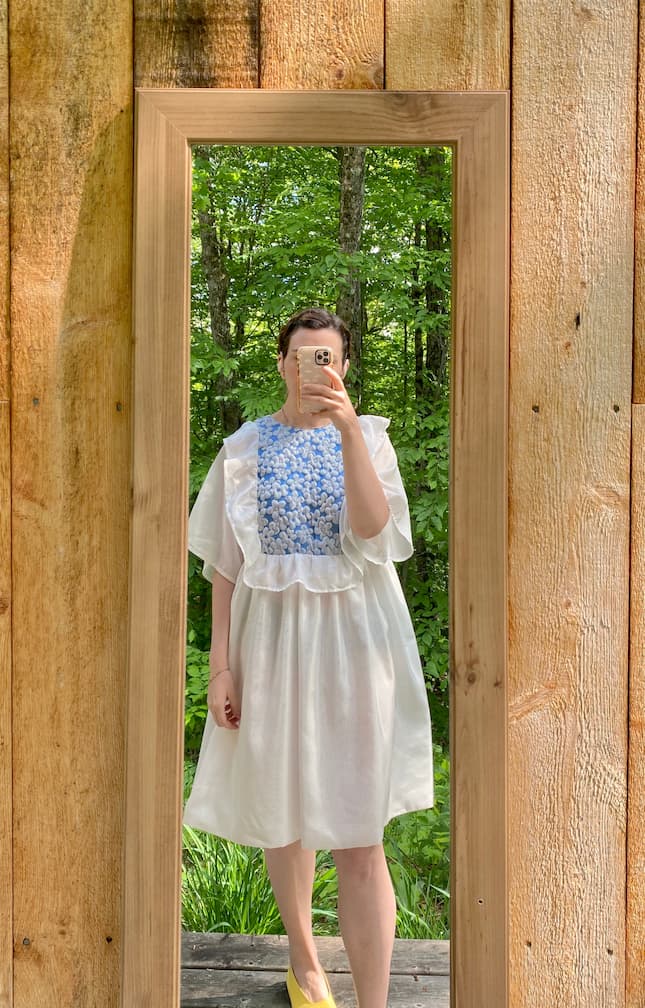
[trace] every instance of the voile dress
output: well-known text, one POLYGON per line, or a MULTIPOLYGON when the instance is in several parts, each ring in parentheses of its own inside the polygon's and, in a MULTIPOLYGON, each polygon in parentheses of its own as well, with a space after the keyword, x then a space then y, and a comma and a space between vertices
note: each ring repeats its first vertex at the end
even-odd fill
POLYGON ((219 728, 208 711, 193 783, 182 817, 185 824, 243 844, 258 847, 280 847, 299 840, 305 849, 347 848, 381 843, 385 823, 401 813, 434 805, 431 723, 421 665, 410 615, 393 561, 402 561, 413 553, 408 504, 385 417, 365 414, 358 418, 372 463, 380 479, 391 513, 383 530, 372 538, 362 539, 349 528, 344 490, 341 434, 332 423, 309 429, 284 425, 269 415, 246 423, 226 439, 211 466, 188 518, 188 549, 203 560, 202 574, 211 582, 216 569, 233 584, 229 638, 229 664, 241 704, 239 729, 219 728))

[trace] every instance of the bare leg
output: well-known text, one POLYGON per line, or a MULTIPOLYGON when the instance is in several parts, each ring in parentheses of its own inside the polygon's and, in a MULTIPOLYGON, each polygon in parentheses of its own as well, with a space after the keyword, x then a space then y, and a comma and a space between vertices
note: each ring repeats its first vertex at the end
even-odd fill
POLYGON ((324 999, 328 994, 312 933, 311 910, 312 890, 315 867, 315 852, 301 848, 300 840, 284 847, 265 849, 265 858, 272 887, 289 940, 290 963, 298 983, 307 997, 313 1002, 324 999))
POLYGON ((340 927, 352 972, 359 1008, 387 1008, 390 968, 396 921, 396 903, 382 844, 374 846, 333 851, 338 876, 339 892, 338 908, 340 927))

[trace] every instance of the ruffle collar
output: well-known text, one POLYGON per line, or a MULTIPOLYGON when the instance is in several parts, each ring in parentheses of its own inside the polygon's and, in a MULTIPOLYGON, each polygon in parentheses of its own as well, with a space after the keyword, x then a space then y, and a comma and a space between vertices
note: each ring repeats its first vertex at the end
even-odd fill
MULTIPOLYGON (((226 510, 236 538, 244 557, 241 576, 247 587, 279 591, 297 582, 313 592, 343 591, 355 586, 362 580, 366 559, 356 550, 350 549, 339 554, 318 556, 309 554, 271 555, 262 552, 258 528, 257 473, 259 432, 256 421, 247 421, 235 432, 224 440, 225 455, 224 468, 226 510)), ((389 418, 365 414, 359 418, 370 456, 374 455, 390 423, 389 418)))

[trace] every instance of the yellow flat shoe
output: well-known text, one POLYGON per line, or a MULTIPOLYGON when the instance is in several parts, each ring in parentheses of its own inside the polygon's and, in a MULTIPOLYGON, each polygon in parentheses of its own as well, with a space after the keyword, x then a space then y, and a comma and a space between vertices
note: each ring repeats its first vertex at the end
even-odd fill
POLYGON ((321 1000, 315 1002, 309 1001, 299 985, 291 967, 289 965, 287 976, 286 984, 291 1004, 291 1008, 336 1008, 336 1007, 326 974, 323 969, 323 974, 328 992, 328 996, 321 1000))

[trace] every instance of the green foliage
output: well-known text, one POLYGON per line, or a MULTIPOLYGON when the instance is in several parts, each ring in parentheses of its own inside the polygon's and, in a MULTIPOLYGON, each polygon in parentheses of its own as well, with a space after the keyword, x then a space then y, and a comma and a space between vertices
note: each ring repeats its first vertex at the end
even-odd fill
MULTIPOLYGON (((184 853, 182 865, 182 927, 186 930, 201 932, 223 932, 243 934, 285 934, 285 929, 272 890, 262 850, 239 845, 207 833, 183 826, 184 853)), ((312 894, 312 919, 315 934, 338 934, 337 911, 337 884, 334 866, 327 852, 318 852, 316 856, 316 872, 312 894)))
MULTIPOLYGON (((435 808, 399 817, 386 827, 386 849, 398 904, 397 934, 410 937, 447 937, 449 924, 448 691, 449 676, 448 531, 452 169, 451 149, 373 147, 366 150, 362 243, 353 256, 338 249, 339 165, 337 148, 219 146, 194 148, 192 250, 190 507, 226 434, 223 407, 236 406, 241 421, 277 411, 283 400, 283 386, 276 368, 277 337, 280 326, 293 311, 312 303, 333 309, 350 273, 358 270, 365 316, 359 412, 390 416, 390 432, 409 499, 415 554, 397 569, 415 629, 427 688, 435 747, 435 808), (225 347, 212 336, 208 283, 201 256, 201 229, 206 221, 217 237, 230 338, 225 347)), ((182 871, 185 926, 195 930, 281 930, 261 854, 185 828, 185 851, 182 871)), ((185 718, 185 752, 188 768, 198 752, 205 722, 211 625, 211 588, 202 575, 202 562, 190 553, 188 572, 188 627, 185 718)), ((336 927, 335 900, 329 855, 319 854, 321 888, 315 901, 317 928, 336 927)))
POLYGON ((263 852, 258 849, 243 847, 184 826, 184 854, 182 866, 182 926, 187 930, 202 932, 260 933, 265 934, 284 933, 264 864, 263 852))
POLYGON ((207 702, 208 683, 210 670, 209 663, 209 652, 200 650, 190 642, 195 636, 194 630, 189 628, 186 649, 185 723, 184 744, 185 752, 198 752, 208 711, 207 702))
POLYGON ((402 479, 407 489, 415 549, 415 556, 400 566, 399 571, 415 630, 426 682, 433 726, 433 736, 446 750, 448 746, 449 631, 448 560, 449 430, 449 401, 447 397, 438 403, 435 412, 422 417, 409 417, 399 436, 394 436, 402 479))
MULTIPOLYGON (((435 734, 445 748, 448 743, 448 492, 449 374, 425 373, 423 393, 415 385, 415 331, 444 343, 449 366, 451 255, 452 151, 445 147, 432 157, 426 148, 367 148, 361 249, 352 256, 338 250, 338 152, 336 148, 219 146, 195 148, 192 284, 191 418, 190 501, 191 505, 224 435, 218 410, 223 400, 237 402, 243 421, 278 410, 284 393, 275 363, 277 330, 292 311, 310 302, 334 308, 339 289, 351 266, 359 269, 367 321, 362 353, 363 395, 360 411, 392 417, 391 431, 409 499, 416 554, 399 569, 401 580, 414 623, 427 684, 435 734), (227 310, 230 318, 232 349, 224 350, 211 336, 207 285, 200 256, 200 214, 208 213, 225 256, 227 310), (430 282, 439 292, 436 303, 417 295, 430 282), (234 380, 225 389, 217 385, 222 376, 234 380)), ((210 647, 210 590, 201 578, 201 563, 190 560, 187 610, 196 648, 205 651, 210 647)), ((198 731, 199 714, 189 712, 194 730, 198 731)))
POLYGON ((434 777, 435 803, 431 809, 410 813, 396 818, 385 827, 384 846, 397 901, 397 936, 405 938, 430 938, 443 939, 449 936, 450 823, 449 760, 436 743, 433 748, 435 769, 434 777))

